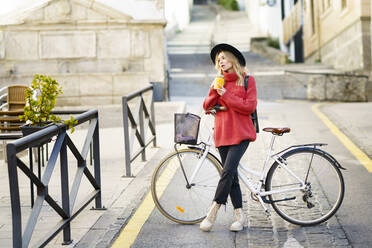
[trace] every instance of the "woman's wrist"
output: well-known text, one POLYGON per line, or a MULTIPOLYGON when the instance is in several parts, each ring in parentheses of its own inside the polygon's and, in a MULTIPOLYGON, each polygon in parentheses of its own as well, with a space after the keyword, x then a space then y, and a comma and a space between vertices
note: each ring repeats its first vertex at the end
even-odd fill
POLYGON ((216 88, 217 93, 221 96, 225 94, 226 93, 226 89, 222 87, 223 88, 217 89, 216 88))

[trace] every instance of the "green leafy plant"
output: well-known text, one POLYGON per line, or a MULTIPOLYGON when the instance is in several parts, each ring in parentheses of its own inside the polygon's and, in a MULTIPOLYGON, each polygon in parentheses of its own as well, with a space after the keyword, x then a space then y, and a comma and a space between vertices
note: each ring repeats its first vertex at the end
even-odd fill
POLYGON ((267 40, 267 44, 268 46, 276 49, 280 49, 280 44, 278 39, 276 38, 269 37, 267 40))
MULTIPOLYGON (((24 108, 24 114, 19 116, 19 120, 28 122, 32 126, 44 126, 50 123, 62 123, 61 117, 58 117, 51 113, 54 108, 56 103, 56 99, 58 95, 63 93, 62 88, 57 81, 48 76, 36 74, 31 84, 30 88, 26 89, 25 95, 26 101, 26 105, 24 108)), ((64 122, 71 130, 71 134, 74 130, 74 126, 78 122, 71 116, 70 120, 65 120, 64 122)))
POLYGON ((225 9, 232 10, 236 11, 239 10, 238 3, 236 0, 218 0, 217 4, 218 4, 224 7, 225 9))
POLYGON ((286 64, 291 64, 295 62, 293 61, 287 57, 286 60, 286 64))

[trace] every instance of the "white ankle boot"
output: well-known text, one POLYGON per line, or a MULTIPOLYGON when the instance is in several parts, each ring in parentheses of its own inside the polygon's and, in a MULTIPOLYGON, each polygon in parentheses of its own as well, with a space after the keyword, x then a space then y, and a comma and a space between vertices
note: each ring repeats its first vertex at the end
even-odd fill
POLYGON ((243 230, 246 220, 244 213, 242 209, 243 208, 237 208, 239 209, 235 209, 235 214, 236 220, 230 227, 230 231, 239 231, 243 230))
POLYGON ((211 230, 217 215, 217 213, 220 207, 220 204, 217 204, 214 200, 208 212, 206 217, 200 224, 200 229, 203 231, 207 232, 211 230))

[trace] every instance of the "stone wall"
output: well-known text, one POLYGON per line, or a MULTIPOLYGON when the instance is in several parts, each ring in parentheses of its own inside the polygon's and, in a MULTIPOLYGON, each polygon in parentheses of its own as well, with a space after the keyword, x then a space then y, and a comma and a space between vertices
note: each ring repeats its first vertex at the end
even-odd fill
POLYGON ((362 102, 369 101, 369 93, 370 83, 367 76, 355 75, 345 75, 329 74, 331 75, 318 76, 314 76, 309 79, 307 87, 307 97, 309 100, 332 101, 357 102, 362 102))
POLYGON ((287 63, 288 59, 288 54, 278 49, 276 49, 267 45, 267 39, 257 38, 252 38, 251 41, 251 52, 258 54, 275 62, 283 65, 287 63))
POLYGON ((46 5, 25 16, 21 22, 4 25, 0 25, 0 87, 12 84, 30 84, 35 73, 49 75, 61 83, 64 94, 58 98, 58 105, 82 105, 113 104, 121 103, 121 96, 143 87, 152 82, 165 83, 165 73, 164 64, 165 58, 163 29, 165 25, 165 20, 135 20, 125 14, 102 5, 88 6, 84 0, 52 0, 46 5))
MULTIPOLYGON (((321 63, 334 66, 335 69, 339 69, 344 71, 363 70, 367 71, 370 70, 371 64, 371 58, 369 20, 358 20, 337 36, 326 44, 321 47, 321 63)), ((306 63, 315 63, 319 57, 318 52, 314 52, 312 55, 306 58, 306 63)))

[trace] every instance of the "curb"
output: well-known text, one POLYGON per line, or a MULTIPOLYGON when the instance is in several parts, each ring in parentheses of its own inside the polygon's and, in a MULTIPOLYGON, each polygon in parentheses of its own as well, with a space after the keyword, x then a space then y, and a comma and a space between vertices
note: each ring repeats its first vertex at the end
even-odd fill
POLYGON ((359 162, 359 163, 363 165, 366 170, 371 173, 372 173, 372 161, 367 154, 364 153, 358 146, 333 123, 321 110, 321 108, 326 104, 316 104, 312 106, 312 110, 318 117, 330 130, 339 140, 359 162))
POLYGON ((158 163, 169 151, 168 149, 160 148, 152 158, 122 192, 113 205, 106 210, 106 211, 83 237, 74 247, 109 247, 114 241, 120 233, 120 232, 129 221, 132 215, 135 213, 136 209, 150 189, 151 179, 153 171, 158 163), (125 207, 115 206, 120 201, 124 202, 125 207))
MULTIPOLYGON (((108 207, 104 214, 101 215, 87 233, 78 241, 74 247, 82 248, 89 247, 110 247, 119 235, 121 231, 129 221, 149 191, 150 190, 152 175, 155 168, 158 164, 169 152, 169 148, 159 147, 153 156, 152 156, 138 173, 122 191, 119 197, 114 201, 112 205, 108 207)), ((186 110, 186 102, 180 102, 176 112, 179 113, 184 113, 186 110)))

